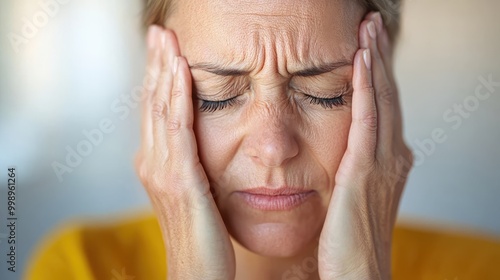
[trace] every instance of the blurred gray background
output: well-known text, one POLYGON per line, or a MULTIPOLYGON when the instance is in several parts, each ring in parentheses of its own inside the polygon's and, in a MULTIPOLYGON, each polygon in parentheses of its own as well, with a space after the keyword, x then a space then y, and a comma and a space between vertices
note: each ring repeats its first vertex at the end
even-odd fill
MULTIPOLYGON (((0 279, 18 279, 33 247, 50 230, 65 221, 122 216, 144 212, 150 209, 148 198, 134 173, 132 161, 139 142, 139 111, 134 100, 126 100, 142 82, 145 57, 144 35, 140 27, 141 1, 53 0, 1 0, 0 6, 0 279), (17 274, 7 272, 6 259, 7 166, 17 166, 17 274), (53 169, 54 161, 65 165, 68 148, 76 150, 86 137, 83 132, 98 129, 103 120, 112 124, 113 130, 102 137, 75 166, 59 180, 53 169), (48 15, 40 3, 56 2, 48 15)), ((412 0, 403 7, 402 32, 396 54, 396 74, 399 85, 406 130, 406 138, 416 154, 416 165, 410 177, 400 208, 400 221, 409 221, 443 227, 462 228, 500 237, 500 84, 500 21, 497 14, 500 9, 500 1, 492 0, 412 0), (495 81, 497 86, 484 86, 488 79, 495 81)))

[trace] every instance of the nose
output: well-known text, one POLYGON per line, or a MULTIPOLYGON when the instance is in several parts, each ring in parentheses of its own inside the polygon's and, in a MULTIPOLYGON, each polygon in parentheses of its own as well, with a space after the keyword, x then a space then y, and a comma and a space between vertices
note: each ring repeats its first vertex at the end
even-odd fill
POLYGON ((299 146, 288 118, 286 114, 281 113, 277 113, 274 109, 272 114, 262 114, 262 118, 257 118, 253 120, 254 125, 250 129, 247 134, 243 143, 245 153, 257 164, 267 167, 279 167, 299 153, 299 146))

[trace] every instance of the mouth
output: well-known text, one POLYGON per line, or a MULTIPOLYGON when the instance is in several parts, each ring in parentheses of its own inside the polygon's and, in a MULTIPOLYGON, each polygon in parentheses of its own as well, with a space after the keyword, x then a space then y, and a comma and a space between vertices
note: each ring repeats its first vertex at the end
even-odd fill
POLYGON ((299 206, 309 199, 316 192, 312 190, 304 190, 288 187, 284 187, 276 189, 270 188, 260 187, 236 192, 235 194, 240 198, 249 206, 255 209, 265 211, 289 211, 299 206))

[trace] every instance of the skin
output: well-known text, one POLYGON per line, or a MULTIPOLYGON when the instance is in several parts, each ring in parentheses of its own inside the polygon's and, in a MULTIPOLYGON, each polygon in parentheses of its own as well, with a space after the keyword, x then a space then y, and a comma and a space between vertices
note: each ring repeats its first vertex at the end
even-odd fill
POLYGON ((390 279, 391 235, 401 195, 412 161, 411 153, 403 141, 400 110, 391 65, 392 50, 379 13, 367 13, 352 0, 247 2, 234 3, 220 0, 204 1, 188 0, 176 3, 174 12, 167 22, 167 29, 152 27, 149 32, 149 55, 148 68, 152 81, 145 89, 142 144, 136 160, 136 169, 150 197, 160 222, 167 253, 169 279, 390 279), (263 212, 246 207, 234 192, 260 186, 276 188, 284 185, 314 190, 314 195, 305 203, 290 211, 263 212), (215 112, 202 112, 202 100, 224 100, 233 97, 239 102, 215 112), (324 98, 333 98, 343 94, 344 104, 326 108, 307 99, 304 93, 324 98), (302 77, 297 72, 334 62, 339 68, 302 77), (317 267, 312 271, 301 268, 305 260, 312 257, 317 267), (209 64, 225 70, 232 69, 231 75, 214 74, 213 67, 206 69, 209 64), (375 34, 375 39, 369 36, 368 25, 375 34), (219 93, 226 88, 232 88, 226 93, 219 93))
POLYGON ((252 2, 235 5, 220 1, 187 1, 176 4, 176 12, 168 23, 177 35, 182 55, 186 57, 190 65, 211 63, 220 65, 225 68, 241 68, 249 70, 249 75, 229 77, 218 76, 199 69, 192 69, 192 75, 198 94, 209 100, 220 100, 242 94, 239 98, 244 104, 212 113, 196 113, 195 132, 198 140, 199 154, 203 166, 216 193, 218 208, 231 235, 244 246, 256 254, 277 257, 286 257, 300 254, 304 247, 311 245, 320 233, 334 185, 335 174, 346 147, 351 115, 349 105, 329 110, 303 99, 304 95, 288 88, 291 84, 302 90, 313 87, 326 97, 335 97, 352 79, 352 58, 357 48, 356 32, 358 23, 362 16, 362 8, 353 5, 351 1, 296 1, 292 4, 279 1, 256 5, 252 2), (316 190, 317 194, 306 205, 291 212, 262 213, 247 207, 241 207, 241 201, 232 195, 234 191, 261 186, 277 187, 287 185, 316 190), (349 64, 332 72, 309 77, 295 77, 289 74, 315 65, 344 61, 349 64), (216 94, 221 88, 232 83, 242 83, 241 89, 236 90, 226 97, 216 94), (352 16, 342 15, 341 11, 351 11, 352 16), (252 90, 244 89, 251 86, 252 90))

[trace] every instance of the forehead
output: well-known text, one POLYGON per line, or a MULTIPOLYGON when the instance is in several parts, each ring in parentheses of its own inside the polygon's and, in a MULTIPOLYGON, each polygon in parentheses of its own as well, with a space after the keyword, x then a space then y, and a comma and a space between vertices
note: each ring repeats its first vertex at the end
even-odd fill
POLYGON ((341 59, 350 60, 358 47, 358 27, 364 12, 358 1, 350 0, 278 0, 274 1, 262 0, 243 0, 239 1, 227 0, 177 0, 175 4, 175 12, 166 24, 176 32, 182 53, 192 63, 213 61, 246 67, 251 67, 250 63, 257 67, 259 63, 259 59, 276 60, 276 64, 286 64, 287 70, 293 70, 288 68, 307 63, 308 61, 327 62, 341 59))

